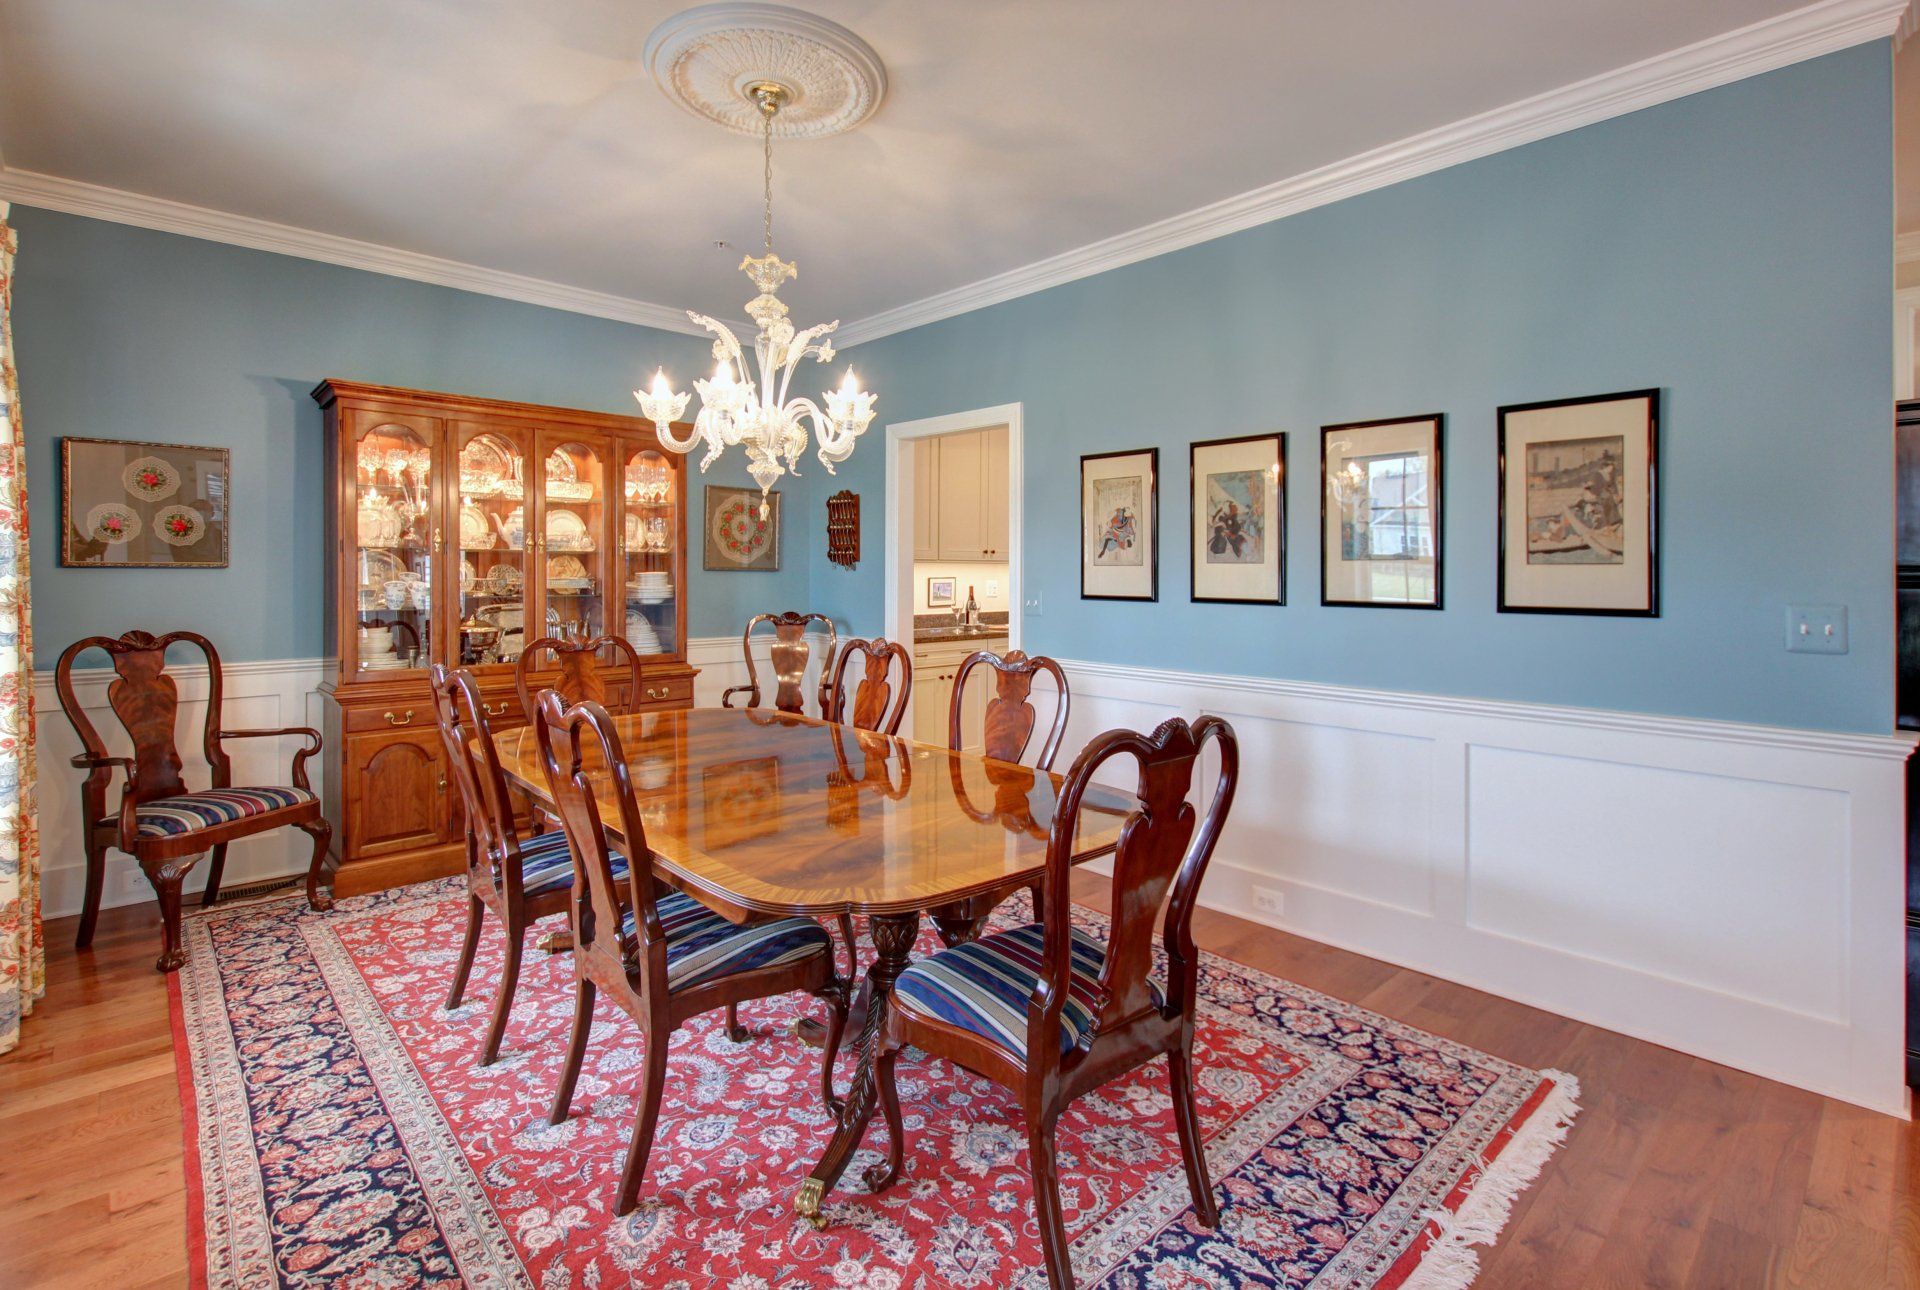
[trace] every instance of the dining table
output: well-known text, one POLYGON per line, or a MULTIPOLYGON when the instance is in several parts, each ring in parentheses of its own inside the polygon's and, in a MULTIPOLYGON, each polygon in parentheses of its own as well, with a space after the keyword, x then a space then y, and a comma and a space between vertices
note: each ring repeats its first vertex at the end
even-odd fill
MULTIPOLYGON (((924 913, 949 916, 1037 882, 1044 872, 1061 775, 968 752, 769 709, 694 708, 613 717, 656 876, 737 923, 765 917, 867 918, 873 949, 851 1083, 833 1111, 834 1133, 795 1197, 796 1210, 818 1228, 827 1225, 820 1207, 860 1145, 875 1110, 874 1061, 893 982, 909 964, 924 913)), ((1111 853, 1136 799, 1123 790, 1095 783, 1083 797, 1072 854, 1074 864, 1111 853)), ((553 800, 531 726, 497 733, 496 750, 503 773, 545 805, 553 800)), ((618 837, 614 777, 587 765, 601 817, 622 853, 632 854, 632 840, 618 837)), ((891 1181, 884 1155, 863 1177, 876 1190, 891 1181)), ((974 929, 943 924, 950 939, 974 929)))

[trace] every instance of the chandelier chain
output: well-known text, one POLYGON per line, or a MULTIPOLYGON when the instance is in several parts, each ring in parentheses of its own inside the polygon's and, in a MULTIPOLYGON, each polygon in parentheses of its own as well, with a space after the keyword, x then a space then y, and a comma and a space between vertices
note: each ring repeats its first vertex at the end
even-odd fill
POLYGON ((772 136, 773 112, 763 110, 763 140, 764 162, 763 194, 764 198, 764 238, 763 253, 772 253, 772 136))

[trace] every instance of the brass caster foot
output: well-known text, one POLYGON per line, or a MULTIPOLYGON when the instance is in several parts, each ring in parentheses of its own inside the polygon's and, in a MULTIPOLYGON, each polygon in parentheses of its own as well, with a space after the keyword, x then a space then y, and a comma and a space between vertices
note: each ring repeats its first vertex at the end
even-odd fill
POLYGON ((804 1218, 818 1231, 824 1231, 828 1225, 828 1221, 820 1211, 821 1202, 824 1196, 824 1185, 819 1179, 809 1178, 803 1182, 796 1198, 795 1207, 800 1216, 804 1218))

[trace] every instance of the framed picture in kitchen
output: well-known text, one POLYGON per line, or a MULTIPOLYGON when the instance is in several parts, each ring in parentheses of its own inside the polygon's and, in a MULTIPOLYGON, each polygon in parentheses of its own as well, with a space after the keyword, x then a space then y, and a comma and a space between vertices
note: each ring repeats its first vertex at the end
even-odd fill
POLYGON ((1657 498, 1659 390, 1649 389, 1502 407, 1498 413, 1499 473, 1498 610, 1512 612, 1658 617, 1657 498))
POLYGON ((89 568, 221 568, 229 566, 230 468, 228 449, 148 442, 67 437, 61 438, 61 566, 89 568))

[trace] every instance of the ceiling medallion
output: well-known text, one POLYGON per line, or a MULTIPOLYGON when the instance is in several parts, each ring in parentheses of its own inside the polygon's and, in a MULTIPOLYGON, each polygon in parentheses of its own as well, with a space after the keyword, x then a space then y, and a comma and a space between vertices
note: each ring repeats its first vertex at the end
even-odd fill
POLYGON ((856 440, 873 420, 875 395, 861 390, 851 368, 839 389, 824 395, 825 409, 806 396, 787 398, 794 371, 806 357, 831 363, 836 321, 796 330, 776 292, 798 269, 775 254, 772 245, 772 146, 774 137, 817 137, 849 128, 870 113, 884 89, 884 72, 870 48, 839 26, 791 9, 759 4, 719 4, 688 11, 657 28, 646 45, 646 61, 667 94, 697 113, 732 129, 736 100, 757 124, 763 151, 764 244, 762 257, 745 256, 740 266, 760 292, 745 308, 759 328, 754 341, 758 382, 746 376, 744 352, 732 329, 718 320, 689 310, 689 317, 713 334, 714 375, 693 383, 703 403, 691 431, 683 439, 673 428, 690 400, 657 369, 650 390, 633 392, 663 446, 684 454, 705 442, 702 472, 730 445, 744 445, 749 472, 762 489, 761 519, 770 514, 765 494, 784 473, 795 473, 812 431, 819 460, 829 473, 851 455, 856 440), (675 86, 708 86, 711 96, 683 97, 675 86), (809 100, 816 110, 796 128, 785 128, 809 100))
POLYGON ((779 138, 822 138, 854 129, 876 110, 886 91, 886 73, 876 53, 854 33, 826 19, 784 6, 758 3, 719 3, 693 8, 663 22, 650 35, 642 51, 646 70, 669 98, 694 114, 736 132, 761 136, 766 125, 749 89, 766 81, 783 87, 788 95, 771 130, 779 138))

